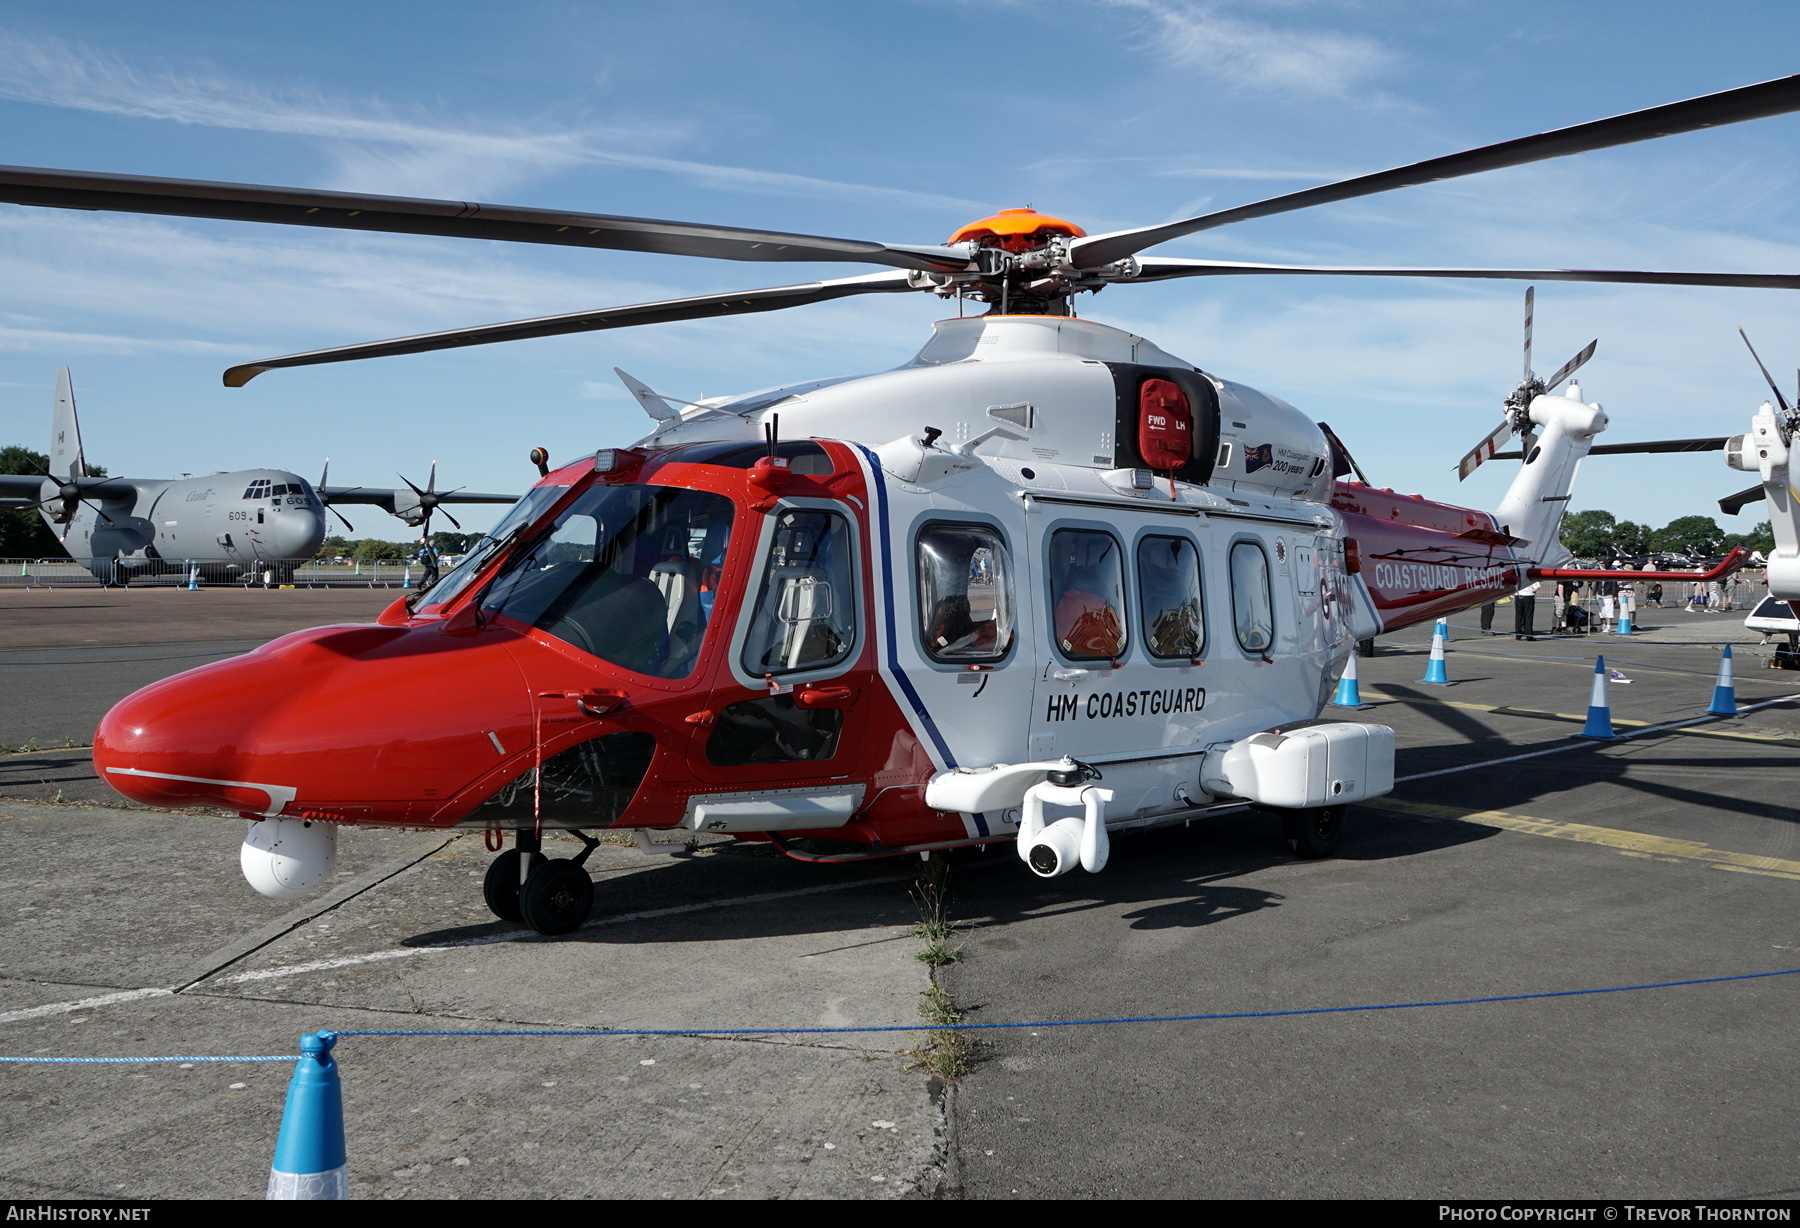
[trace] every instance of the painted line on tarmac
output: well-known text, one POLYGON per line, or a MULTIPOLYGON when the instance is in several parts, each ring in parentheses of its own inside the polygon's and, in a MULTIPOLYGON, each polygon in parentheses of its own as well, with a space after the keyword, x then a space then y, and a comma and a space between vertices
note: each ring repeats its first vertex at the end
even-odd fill
POLYGON ((1800 861, 1718 850, 1700 842, 1657 836, 1633 831, 1538 818, 1501 810, 1482 810, 1458 806, 1400 801, 1383 798, 1366 806, 1412 816, 1468 822, 1517 833, 1609 847, 1627 855, 1697 862, 1714 868, 1800 881, 1800 861))
MULTIPOLYGON (((1443 706, 1502 715, 1554 720, 1565 723, 1585 724, 1586 716, 1520 708, 1508 705, 1492 705, 1397 695, 1385 692, 1377 685, 1364 688, 1377 698, 1401 704, 1443 706)), ((1794 747, 1800 747, 1800 738, 1735 732, 1725 730, 1682 728, 1675 731, 1687 736, 1751 742, 1794 747)), ((1652 726, 1651 722, 1612 717, 1612 725, 1646 730, 1652 726)), ((1764 705, 1760 702, 1740 710, 1748 711, 1764 705)), ((1771 703, 1794 697, 1776 697, 1771 703)))
MULTIPOLYGON (((1578 749, 1606 746, 1606 741, 1572 738, 1567 741, 1551 747, 1499 758, 1480 761, 1396 778, 1395 785, 1405 783, 1476 770, 1578 749)), ((1659 732, 1685 732, 1688 726, 1727 718, 1699 716, 1682 721, 1636 729, 1618 736, 1612 741, 1620 742, 1659 732)), ((1797 697, 1782 697, 1744 706, 1739 709, 1739 715, 1777 704, 1794 703, 1797 697)))
POLYGON ((166 988, 145 988, 102 995, 74 1001, 62 1002, 0 1013, 0 1023, 5 1023, 44 1017, 154 997, 173 996, 174 990, 166 988))
MULTIPOLYGON (((426 946, 390 949, 364 954, 251 971, 215 979, 217 984, 245 984, 321 971, 326 971, 413 956, 443 953, 480 946, 535 940, 541 936, 529 931, 515 931, 426 946)), ((586 923, 579 929, 583 930, 727 907, 743 906, 862 887, 912 881, 913 875, 894 875, 843 883, 839 883, 647 910, 608 917, 586 923)))

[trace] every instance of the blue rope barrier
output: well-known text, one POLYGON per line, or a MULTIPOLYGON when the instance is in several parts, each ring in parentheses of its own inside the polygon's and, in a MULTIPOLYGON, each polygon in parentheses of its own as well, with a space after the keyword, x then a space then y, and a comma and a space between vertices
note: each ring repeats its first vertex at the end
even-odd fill
POLYGON ((110 1064, 181 1063, 195 1063, 206 1062, 219 1063, 297 1061, 298 1054, 269 1056, 181 1056, 159 1057, 56 1057, 0 1056, 0 1063, 110 1064))
POLYGON ((338 1032, 336 1036, 458 1036, 481 1037, 524 1036, 670 1036, 836 1034, 1067 1027, 1264 1018, 1456 1006, 1641 991, 1785 976, 1800 974, 1800 967, 1775 971, 1622 986, 1426 1001, 1200 1014, 1045 1021, 789 1028, 685 1029, 458 1030, 349 1030, 338 1032))
MULTIPOLYGON (((1175 1015, 1112 1017, 1067 1020, 819 1027, 750 1027, 727 1029, 613 1029, 349 1030, 319 1033, 334 1040, 344 1037, 576 1037, 857 1034, 957 1030, 1033 1029, 1287 1017, 1473 1005, 1643 991, 1771 978, 1800 974, 1800 967, 1762 972, 1619 986, 1408 1002, 1175 1015)), ((28 1057, 0 1056, 0 1063, 113 1064, 298 1061, 299 1055, 263 1056, 114 1057, 28 1057)))

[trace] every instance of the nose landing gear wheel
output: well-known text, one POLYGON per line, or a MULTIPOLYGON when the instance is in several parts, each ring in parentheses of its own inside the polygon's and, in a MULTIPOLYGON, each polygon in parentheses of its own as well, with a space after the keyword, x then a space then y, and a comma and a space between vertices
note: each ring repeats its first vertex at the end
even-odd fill
POLYGON ((498 918, 505 921, 518 922, 523 919, 520 907, 521 886, 520 881, 520 852, 515 849, 502 852, 492 860, 486 874, 483 886, 484 899, 491 912, 498 918))
POLYGON ((1334 855, 1342 833, 1347 805, 1285 811, 1282 816, 1283 835, 1293 853, 1301 858, 1318 859, 1334 855))
POLYGON ((589 916, 593 897, 593 883, 584 868, 573 860, 540 858, 532 868, 517 898, 523 921, 539 933, 550 935, 567 933, 579 927, 589 916))

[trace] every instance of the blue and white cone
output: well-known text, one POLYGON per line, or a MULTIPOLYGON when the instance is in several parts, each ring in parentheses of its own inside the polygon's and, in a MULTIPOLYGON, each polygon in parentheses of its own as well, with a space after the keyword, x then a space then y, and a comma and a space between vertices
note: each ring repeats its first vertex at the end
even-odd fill
POLYGON ((266 1200, 343 1200, 349 1197, 341 1089, 338 1069, 330 1051, 338 1038, 331 1032, 301 1036, 302 1053, 290 1082, 266 1195, 266 1200))
POLYGON ((1445 646, 1448 636, 1447 619, 1440 619, 1435 623, 1427 670, 1420 682, 1428 684, 1450 685, 1447 676, 1445 658, 1445 646))
POLYGON ((190 591, 196 591, 200 590, 199 573, 197 563, 190 566, 190 573, 186 587, 190 591))
POLYGON ((1633 634, 1631 611, 1630 607, 1621 597, 1620 602, 1619 616, 1615 626, 1615 634, 1619 635, 1628 636, 1633 634))
POLYGON ((1361 710, 1370 706, 1362 703, 1359 692, 1356 653, 1352 652, 1347 659, 1331 705, 1361 710))
POLYGON ((1603 656, 1597 657, 1588 712, 1584 729, 1577 736, 1595 739, 1612 739, 1616 737, 1612 726, 1608 693, 1608 673, 1603 656))
POLYGON ((1732 648, 1728 643, 1724 648, 1717 680, 1710 705, 1706 711, 1707 715, 1736 716, 1738 712, 1735 697, 1732 648))

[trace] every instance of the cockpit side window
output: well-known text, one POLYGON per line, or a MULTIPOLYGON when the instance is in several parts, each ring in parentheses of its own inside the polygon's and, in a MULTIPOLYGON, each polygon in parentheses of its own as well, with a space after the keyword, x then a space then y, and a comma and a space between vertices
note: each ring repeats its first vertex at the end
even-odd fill
POLYGON ((1003 659, 1011 649, 1016 633, 1009 551, 998 531, 986 525, 934 523, 921 529, 917 543, 920 632, 923 649, 932 660, 947 663, 993 662, 1003 659))
POLYGON ((732 504, 722 496, 675 487, 598 485, 583 494, 511 560, 481 598, 482 609, 539 628, 604 661, 655 677, 683 678, 695 668, 712 609, 708 575, 723 563, 732 523, 732 504))
POLYGON ((1049 544, 1049 574, 1051 589, 1053 632, 1057 648, 1071 660, 1114 660, 1124 655, 1128 643, 1124 610, 1124 567, 1119 543, 1110 533, 1096 530, 1064 529, 1053 532, 1049 544))
POLYGON ((778 513, 758 594, 751 616, 741 658, 743 670, 758 677, 824 668, 847 659, 856 645, 857 608, 851 529, 847 518, 835 512, 791 507, 778 513))

